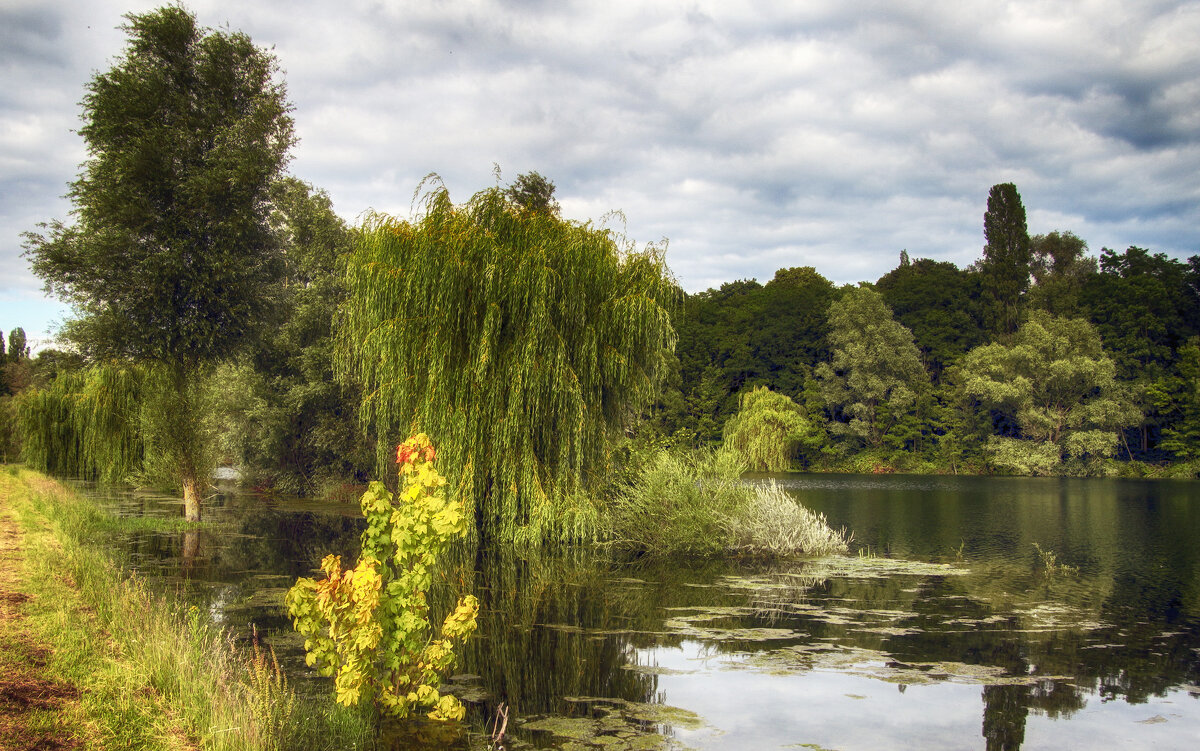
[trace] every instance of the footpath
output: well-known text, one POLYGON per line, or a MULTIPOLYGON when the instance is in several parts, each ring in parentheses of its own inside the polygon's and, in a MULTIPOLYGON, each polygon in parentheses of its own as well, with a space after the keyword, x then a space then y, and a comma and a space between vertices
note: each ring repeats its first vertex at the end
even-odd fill
POLYGON ((22 536, 14 518, 7 493, 0 491, 0 622, 0 751, 46 751, 83 748, 66 721, 65 704, 78 702, 79 690, 74 685, 56 678, 48 668, 51 649, 31 636, 25 613, 31 598, 22 588, 23 555, 22 536))

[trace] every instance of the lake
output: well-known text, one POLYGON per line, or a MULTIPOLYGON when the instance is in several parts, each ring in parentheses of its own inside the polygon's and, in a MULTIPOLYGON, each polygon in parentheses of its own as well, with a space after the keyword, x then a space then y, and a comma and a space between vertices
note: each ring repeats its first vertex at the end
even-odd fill
MULTIPOLYGON (((1193 749, 1200 743, 1200 504, 1192 482, 1079 479, 757 474, 750 482, 774 482, 854 535, 852 556, 777 562, 617 562, 600 549, 553 556, 460 550, 451 558, 432 600, 443 609, 465 587, 482 600, 478 636, 469 643, 451 689, 468 703, 474 734, 459 743, 486 746, 478 733, 502 701, 510 711, 508 748, 888 749, 1193 749)), ((326 683, 310 677, 282 606, 282 594, 298 576, 311 576, 322 555, 333 551, 353 559, 362 525, 355 506, 228 495, 216 497, 206 510, 217 527, 199 532, 137 535, 121 539, 130 567, 200 606, 212 621, 245 639, 253 622, 275 647, 301 691, 332 692, 326 683)), ((178 514, 178 501, 151 494, 104 495, 105 503, 121 514, 178 514)))

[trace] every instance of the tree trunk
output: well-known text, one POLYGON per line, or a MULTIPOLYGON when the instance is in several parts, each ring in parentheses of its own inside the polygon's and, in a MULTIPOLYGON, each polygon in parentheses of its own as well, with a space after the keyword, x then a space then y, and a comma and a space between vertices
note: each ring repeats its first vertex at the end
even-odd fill
POLYGON ((201 518, 200 499, 200 483, 199 478, 195 477, 193 473, 186 473, 183 479, 183 487, 185 518, 189 522, 199 522, 201 518))

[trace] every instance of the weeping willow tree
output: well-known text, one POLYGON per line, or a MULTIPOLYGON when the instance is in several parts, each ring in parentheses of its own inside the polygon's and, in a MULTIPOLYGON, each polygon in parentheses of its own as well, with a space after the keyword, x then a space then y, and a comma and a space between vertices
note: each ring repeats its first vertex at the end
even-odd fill
POLYGON ((808 420, 801 407, 785 394, 774 392, 765 386, 744 390, 739 397, 739 412, 727 421, 724 430, 724 446, 735 454, 751 471, 783 472, 788 469, 802 447, 818 447, 824 438, 823 431, 808 420))
POLYGON ((141 368, 127 364, 112 363, 61 374, 45 389, 30 388, 18 395, 13 402, 24 462, 43 472, 111 483, 120 481, 140 470, 144 453, 141 423, 145 375, 141 368))
POLYGON ((364 386, 360 417, 375 434, 381 468, 400 438, 423 431, 435 439, 449 476, 461 478, 460 491, 474 515, 481 538, 528 543, 587 540, 595 535, 597 512, 593 497, 609 470, 611 441, 630 425, 654 397, 675 342, 668 309, 678 293, 657 246, 637 250, 611 231, 560 219, 551 212, 522 208, 497 188, 476 194, 466 205, 455 206, 443 188, 426 195, 423 216, 411 223, 376 214, 365 221, 348 266, 348 297, 339 331, 341 371, 364 386))

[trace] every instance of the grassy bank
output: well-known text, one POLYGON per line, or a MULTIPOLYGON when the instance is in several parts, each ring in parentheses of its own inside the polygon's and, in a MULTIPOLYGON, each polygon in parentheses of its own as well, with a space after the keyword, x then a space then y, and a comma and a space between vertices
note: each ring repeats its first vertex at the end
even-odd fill
POLYGON ((21 626, 34 650, 3 648, 4 663, 21 663, 44 676, 52 676, 62 688, 63 697, 21 721, 62 745, 24 746, 6 740, 5 748, 162 749, 266 750, 283 749, 366 749, 374 747, 374 726, 368 717, 335 706, 326 698, 309 703, 292 692, 267 651, 237 649, 226 636, 210 628, 195 610, 188 610, 150 592, 141 581, 125 576, 101 541, 124 522, 107 515, 73 491, 37 473, 8 466, 0 474, 0 524, 19 538, 19 554, 6 561, 18 592, 7 599, 19 601, 21 626), (21 657, 27 651, 37 659, 21 657))

